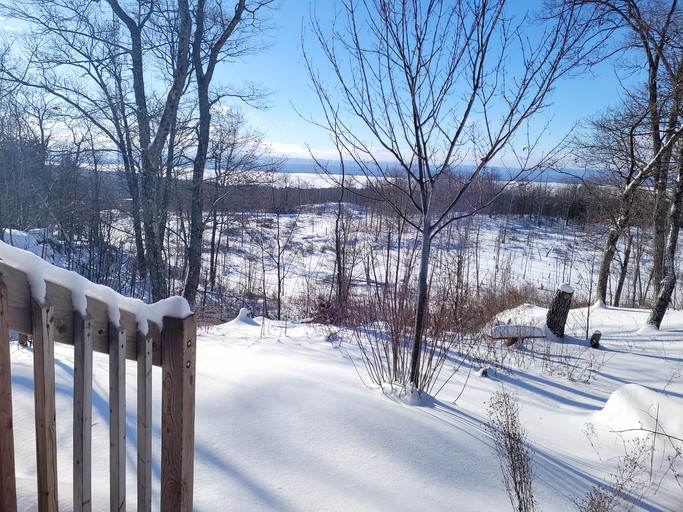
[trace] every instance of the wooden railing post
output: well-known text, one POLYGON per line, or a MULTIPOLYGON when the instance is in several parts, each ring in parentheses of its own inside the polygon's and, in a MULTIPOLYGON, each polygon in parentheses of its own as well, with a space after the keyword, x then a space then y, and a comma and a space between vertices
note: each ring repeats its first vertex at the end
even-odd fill
POLYGON ((126 339, 125 330, 109 322, 109 370, 110 444, 110 511, 126 511, 126 437, 125 394, 125 347, 126 339))
POLYGON ((11 379, 11 367, 9 347, 9 332, 7 287, 2 279, 0 279, 0 510, 10 512, 16 512, 17 506, 13 429, 11 379))
POLYGON ((73 508, 79 512, 103 508, 92 500, 93 352, 109 354, 110 510, 126 510, 126 416, 125 393, 126 358, 137 360, 138 476, 138 511, 149 511, 152 507, 152 366, 162 366, 161 469, 161 511, 191 512, 193 504, 195 400, 196 323, 193 313, 184 319, 164 317, 162 326, 148 321, 146 335, 141 334, 137 319, 142 316, 127 307, 137 308, 138 304, 121 301, 120 318, 111 322, 109 302, 93 296, 85 290, 86 307, 73 308, 81 300, 68 285, 51 281, 39 282, 42 298, 36 299, 32 294, 33 275, 0 260, 0 512, 14 512, 18 509, 14 445, 9 329, 33 335, 33 356, 37 485, 38 490, 37 511, 50 512, 58 510, 58 489, 55 380, 55 342, 74 345, 73 476, 73 508))
POLYGON ((92 323, 89 316, 85 318, 78 312, 74 312, 74 408, 73 413, 74 430, 73 453, 73 504, 75 512, 89 512, 92 508, 91 498, 92 424, 92 382, 93 362, 92 323))
POLYGON ((32 298, 33 352, 34 357, 35 411, 38 487, 38 507, 40 512, 50 512, 58 510, 57 462, 55 388, 55 378, 53 328, 53 320, 50 306, 32 298))
POLYGON ((162 399, 161 510, 191 512, 193 495, 194 447, 196 328, 195 318, 192 314, 184 319, 164 317, 161 336, 162 378, 162 399))

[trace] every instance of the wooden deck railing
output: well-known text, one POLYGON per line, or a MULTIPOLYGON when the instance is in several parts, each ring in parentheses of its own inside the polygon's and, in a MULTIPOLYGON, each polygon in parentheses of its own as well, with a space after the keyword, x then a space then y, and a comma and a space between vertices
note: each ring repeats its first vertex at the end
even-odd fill
POLYGON ((34 298, 27 273, 5 263, 0 264, 0 511, 13 511, 17 509, 9 340, 9 330, 33 335, 38 506, 40 511, 58 510, 57 444, 56 436, 54 342, 74 345, 73 509, 77 511, 101 510, 104 504, 93 504, 91 497, 92 386, 93 352, 109 353, 110 511, 126 510, 125 359, 137 361, 137 511, 151 510, 152 497, 152 364, 162 368, 161 467, 160 510, 165 511, 191 511, 193 492, 196 326, 193 313, 184 318, 163 317, 163 326, 149 321, 147 326, 138 326, 134 312, 120 309, 120 319, 110 322, 111 305, 87 295, 87 312, 85 316, 72 304, 72 290, 45 279, 46 293, 43 302, 34 298))

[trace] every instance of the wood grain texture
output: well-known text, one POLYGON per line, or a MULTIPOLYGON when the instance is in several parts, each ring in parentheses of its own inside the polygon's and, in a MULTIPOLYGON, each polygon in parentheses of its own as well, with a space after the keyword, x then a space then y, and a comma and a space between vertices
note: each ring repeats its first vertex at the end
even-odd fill
POLYGON ((54 360, 53 319, 51 309, 48 305, 32 299, 32 330, 33 334, 35 419, 36 435, 38 487, 38 507, 41 512, 58 511, 57 460, 55 400, 55 371, 54 360))
POLYGON ((0 511, 15 512, 17 507, 14 442, 13 435, 13 418, 11 380, 11 366, 9 346, 8 302, 7 289, 4 281, 0 278, 0 511))
POLYGON ((151 510, 152 464, 152 341, 151 335, 145 336, 138 332, 137 377, 137 454, 138 458, 137 467, 137 512, 146 512, 151 510))
POLYGON ((126 457, 125 392, 125 356, 126 334, 122 328, 111 323, 108 328, 109 338, 109 378, 110 438, 110 512, 126 511, 126 457))
POLYGON ((84 318, 80 313, 74 312, 74 402, 73 419, 74 423, 73 468, 73 502, 74 510, 78 512, 88 512, 92 510, 91 494, 92 458, 92 380, 93 362, 92 339, 92 323, 89 316, 84 318))
POLYGON ((195 397, 196 324, 194 314, 184 319, 164 318, 162 334, 162 439, 161 511, 192 511, 193 493, 194 445, 195 397))

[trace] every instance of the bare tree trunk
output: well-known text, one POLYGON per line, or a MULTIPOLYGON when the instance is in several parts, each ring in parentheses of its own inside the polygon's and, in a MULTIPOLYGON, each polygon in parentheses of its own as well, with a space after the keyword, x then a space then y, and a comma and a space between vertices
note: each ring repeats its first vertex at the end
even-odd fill
POLYGON ((655 297, 659 295, 664 277, 664 268, 665 248, 667 237, 667 223, 666 172, 660 172, 655 178, 655 199, 653 223, 653 273, 654 291, 655 297))
POLYGON ((209 281, 212 291, 214 290, 217 271, 218 257, 218 253, 220 245, 220 234, 217 233, 218 229, 218 224, 217 213, 214 207, 210 215, 212 224, 211 225, 210 256, 209 259, 210 263, 209 274, 209 281))
POLYGON ((133 224, 133 229, 136 252, 136 260, 137 272, 144 281, 147 272, 146 267, 144 242, 140 201, 140 190, 138 177, 130 167, 129 165, 124 163, 124 171, 129 193, 131 197, 131 216, 133 224))
POLYGON ((625 249, 618 281, 616 290, 614 295, 614 299, 613 303, 615 307, 619 307, 620 303, 620 299, 623 289, 625 281, 628 271, 628 267, 631 251, 633 241, 633 237, 629 232, 627 235, 627 244, 625 249))
POLYGON ((164 241, 161 235, 161 215, 157 208, 157 195, 156 178, 149 176, 151 166, 148 162, 147 171, 148 175, 143 177, 142 198, 142 217, 145 235, 145 263, 149 273, 153 302, 168 297, 168 287, 166 257, 164 251, 164 241))
POLYGON ((201 273, 203 234, 205 225, 203 217, 203 194, 204 172, 207 157, 211 116, 208 94, 208 82, 197 85, 199 100, 199 126, 196 152, 194 161, 191 188, 190 227, 190 240, 188 250, 188 263, 183 295, 192 307, 195 300, 201 273))
POLYGON ((647 324, 659 329, 667 309, 670 303, 676 282, 675 262, 676 252, 681 221, 681 214, 683 207, 683 149, 679 153, 677 175, 675 189, 669 213, 669 229, 663 261, 663 276, 657 299, 647 320, 647 324))
POLYGON ((277 307, 276 312, 277 316, 277 320, 281 320, 281 312, 283 288, 283 282, 284 278, 282 264, 282 254, 283 250, 281 242, 281 224, 280 213, 276 213, 276 253, 275 258, 277 283, 276 287, 277 289, 276 293, 277 307))
POLYGON ((615 255, 617 247, 617 243, 620 237, 622 230, 619 226, 612 226, 609 230, 599 270, 596 288, 596 299, 598 302, 607 303, 607 290, 610 274, 610 267, 615 255))
POLYGON ((415 324, 413 336, 413 344, 411 356, 410 375, 410 381, 415 389, 420 389, 420 378, 421 374, 420 370, 422 346, 424 341, 423 337, 425 326, 428 307, 428 283, 429 263, 431 248, 431 219, 426 217, 423 223, 422 240, 420 264, 420 268, 418 278, 418 296, 415 313, 415 324))
POLYGON ((346 275, 346 259, 345 255, 346 249, 346 242, 344 218, 343 192, 346 187, 342 186, 338 202, 335 223, 335 262, 336 284, 336 298, 338 311, 342 314, 345 310, 348 293, 348 289, 346 275))
POLYGON ((641 234, 640 229, 637 229, 636 234, 637 238, 636 251, 634 262, 635 263, 631 297, 631 306, 636 307, 637 303, 636 298, 638 291, 638 287, 641 282, 641 274, 640 270, 643 247, 641 241, 641 234))
POLYGON ((546 319, 547 326, 554 335, 560 338, 564 338, 564 331, 574 289, 568 284, 563 284, 558 290, 548 311, 546 319))
POLYGON ((617 244, 624 230, 628 225, 630 218, 635 192, 642 182, 643 178, 646 174, 641 171, 637 177, 627 184, 622 193, 620 210, 618 217, 609 231, 604 250, 598 276, 598 281, 596 287, 596 300, 607 304, 607 290, 610 274, 610 267, 617 249, 617 244))

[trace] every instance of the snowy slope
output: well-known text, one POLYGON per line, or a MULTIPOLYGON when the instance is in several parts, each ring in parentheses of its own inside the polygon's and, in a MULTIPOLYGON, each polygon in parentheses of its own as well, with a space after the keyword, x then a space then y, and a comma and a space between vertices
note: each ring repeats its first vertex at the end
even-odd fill
MULTIPOLYGON (((683 411, 682 361, 683 313, 669 313, 660 333, 639 332, 647 313, 636 310, 603 308, 572 311, 566 342, 549 344, 539 341, 514 350, 496 346, 497 361, 491 361, 489 377, 478 377, 479 364, 464 364, 436 398, 423 396, 417 403, 364 386, 358 374, 363 375, 352 342, 327 341, 328 330, 322 326, 278 323, 243 317, 201 333, 198 340, 195 490, 195 511, 309 511, 510 510, 490 436, 485 429, 487 401, 501 384, 520 395, 521 416, 534 452, 535 489, 540 511, 570 510, 595 485, 609 480, 637 434, 615 434, 611 431, 637 428, 655 413, 661 428, 681 438, 683 411), (603 350, 588 350, 578 340, 588 321, 603 333, 603 350)), ((21 511, 35 509, 31 351, 12 345, 13 383, 21 511)), ((107 359, 99 356, 95 359, 94 412, 94 511, 108 508, 107 359)), ((57 346, 58 424, 60 500, 70 509, 72 349, 57 346)), ((683 493, 665 459, 674 452, 660 433, 651 462, 653 475, 640 488, 646 495, 636 510, 683 511, 683 493)), ((129 511, 135 506, 134 365, 128 365, 129 511)), ((522 308, 529 321, 544 317, 543 308, 522 308)), ((153 468, 157 482, 154 499, 158 501, 159 460, 153 468)), ((448 378, 456 360, 446 366, 441 378, 448 378)), ((674 470, 683 474, 681 460, 674 459, 674 470)), ((159 371, 155 369, 155 393, 159 392, 159 371)), ((159 426, 153 431, 158 455, 159 426)))

